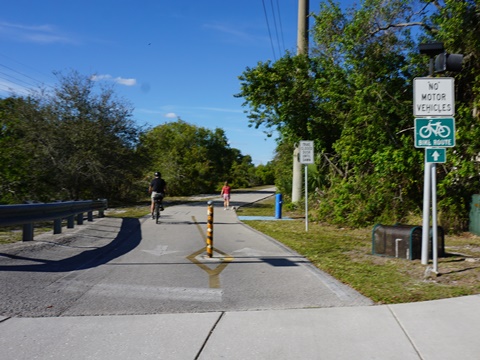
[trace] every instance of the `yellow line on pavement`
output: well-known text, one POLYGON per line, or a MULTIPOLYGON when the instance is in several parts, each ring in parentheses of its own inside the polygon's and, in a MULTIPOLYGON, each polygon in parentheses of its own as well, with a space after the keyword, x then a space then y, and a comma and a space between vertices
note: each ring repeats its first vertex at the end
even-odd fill
MULTIPOLYGON (((207 250, 203 248, 186 257, 192 262, 203 270, 209 275, 209 288, 220 288, 220 282, 219 275, 225 268, 234 258, 226 253, 216 248, 214 251, 218 253, 224 257, 212 258, 208 258, 211 260, 206 262, 202 262, 196 258, 207 250), (218 266, 212 269, 207 264, 213 260, 219 259, 220 263, 218 266)), ((196 220, 196 219, 193 215, 192 218, 203 238, 204 242, 206 241, 206 237, 204 232, 200 225, 196 220)))

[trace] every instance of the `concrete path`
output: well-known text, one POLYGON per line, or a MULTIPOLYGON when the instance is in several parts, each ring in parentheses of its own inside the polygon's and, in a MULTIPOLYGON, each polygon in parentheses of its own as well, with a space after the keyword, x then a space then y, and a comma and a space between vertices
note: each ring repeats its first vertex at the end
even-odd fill
POLYGON ((338 359, 458 360, 478 360, 480 352, 480 295, 410 304, 393 305, 307 309, 169 314, 151 315, 0 319, 0 340, 1 358, 12 360, 55 359, 83 360, 88 359, 114 360, 147 359, 183 360, 190 359, 268 359, 275 360, 308 359, 338 359))

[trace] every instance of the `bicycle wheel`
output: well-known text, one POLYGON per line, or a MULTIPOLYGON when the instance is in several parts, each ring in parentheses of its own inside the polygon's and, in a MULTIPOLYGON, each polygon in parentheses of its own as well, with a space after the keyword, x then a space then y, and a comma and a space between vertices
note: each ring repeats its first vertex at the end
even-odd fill
POLYGON ((160 206, 159 202, 156 202, 155 205, 155 217, 157 225, 159 223, 160 213, 160 206))
POLYGON ((428 138, 431 134, 431 128, 427 125, 420 128, 419 133, 422 138, 428 138))
POLYGON ((449 137, 450 133, 451 132, 449 127, 447 126, 441 126, 439 129, 439 136, 443 138, 445 138, 449 137))

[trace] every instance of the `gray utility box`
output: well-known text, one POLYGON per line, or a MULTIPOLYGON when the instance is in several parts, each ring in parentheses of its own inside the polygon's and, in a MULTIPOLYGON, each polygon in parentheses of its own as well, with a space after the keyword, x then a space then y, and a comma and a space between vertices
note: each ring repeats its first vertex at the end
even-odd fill
MULTIPOLYGON (((422 237, 422 226, 408 225, 397 225, 389 226, 378 224, 373 228, 372 235, 372 254, 377 255, 381 255, 412 260, 417 259, 421 259, 422 237)), ((438 227, 437 234, 437 240, 438 256, 441 257, 445 256, 444 243, 444 232, 442 227, 438 227)), ((430 228, 429 237, 429 255, 431 258, 432 240, 432 232, 430 228)))

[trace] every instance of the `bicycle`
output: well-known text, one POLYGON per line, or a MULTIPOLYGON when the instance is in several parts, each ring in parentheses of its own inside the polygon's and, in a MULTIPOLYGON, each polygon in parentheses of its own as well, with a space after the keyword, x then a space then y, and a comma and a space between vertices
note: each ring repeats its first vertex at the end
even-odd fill
POLYGON ((447 138, 450 134, 450 128, 447 126, 443 126, 441 122, 442 121, 435 122, 437 123, 432 123, 433 120, 429 120, 428 124, 420 128, 419 133, 422 138, 427 138, 431 136, 432 134, 436 136, 438 136, 442 138, 447 138))
POLYGON ((154 220, 155 218, 157 225, 159 222, 159 220, 161 216, 160 212, 164 210, 163 205, 163 195, 161 194, 156 194, 154 198, 154 220))

